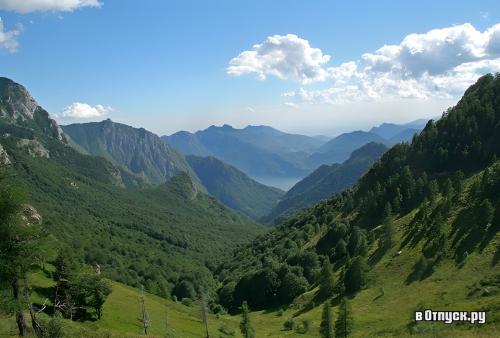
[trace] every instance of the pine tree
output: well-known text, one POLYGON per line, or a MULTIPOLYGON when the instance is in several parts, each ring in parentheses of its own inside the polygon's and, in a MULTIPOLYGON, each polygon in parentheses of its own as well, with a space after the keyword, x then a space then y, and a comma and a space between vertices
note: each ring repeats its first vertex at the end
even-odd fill
POLYGON ((320 332, 323 338, 334 338, 334 329, 333 312, 329 302, 325 302, 322 313, 322 320, 320 326, 320 332))
POLYGON ((319 291, 319 296, 324 299, 332 296, 334 292, 334 287, 335 283, 334 276, 331 264, 327 258, 324 263, 320 274, 319 291))
POLYGON ((477 214, 479 226, 481 230, 485 230, 488 224, 493 220, 495 209, 494 209, 492 204, 491 203, 488 199, 484 199, 478 207, 478 212, 477 214))
POLYGON ((254 330, 251 325, 250 318, 250 313, 248 305, 246 301, 245 300, 242 304, 242 319, 240 323, 240 330, 244 338, 255 338, 255 334, 254 330))
POLYGON ((346 298, 343 298, 339 306, 337 319, 335 322, 335 338, 348 338, 352 331, 352 316, 350 306, 346 298))
POLYGON ((382 231, 380 241, 380 246, 382 250, 387 251, 393 246, 394 242, 395 231, 394 226, 392 219, 392 218, 389 213, 384 219, 382 226, 382 231))
POLYGON ((206 338, 209 338, 208 324, 207 313, 207 307, 205 295, 203 291, 201 291, 200 304, 201 313, 202 321, 203 322, 206 335, 206 338))
POLYGON ((334 249, 334 256, 336 260, 343 258, 347 253, 347 246, 346 242, 342 239, 340 239, 337 243, 334 249))
POLYGON ((22 300, 23 296, 23 279, 27 284, 25 276, 32 262, 33 264, 35 251, 34 246, 36 235, 36 227, 32 226, 28 227, 21 225, 20 218, 20 214, 25 195, 18 185, 10 183, 4 170, 4 168, 0 168, 0 279, 0 287, 10 288, 11 292, 12 298, 0 304, 0 310, 5 310, 9 311, 15 308, 14 313, 16 322, 20 336, 25 336, 27 332, 27 326, 23 311, 23 307, 26 303, 22 300), (7 305, 7 309, 3 309, 3 305, 7 305))
POLYGON ((366 255, 367 249, 366 237, 359 227, 355 226, 354 226, 351 232, 349 239, 348 247, 350 255, 353 256, 359 255, 364 256, 366 255))
POLYGON ((144 333, 147 337, 148 333, 148 330, 150 326, 151 322, 150 320, 149 313, 146 306, 144 294, 144 287, 142 287, 141 290, 140 298, 141 308, 141 320, 143 327, 144 333))
POLYGON ((366 283, 366 279, 367 279, 366 275, 367 267, 366 263, 363 257, 357 256, 350 262, 346 270, 344 280, 345 287, 348 292, 356 292, 360 290, 366 283))

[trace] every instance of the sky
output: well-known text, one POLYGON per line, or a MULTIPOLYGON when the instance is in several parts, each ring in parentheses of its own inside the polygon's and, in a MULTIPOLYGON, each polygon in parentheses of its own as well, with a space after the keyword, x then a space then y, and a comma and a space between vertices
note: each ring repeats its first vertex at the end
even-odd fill
POLYGON ((288 132, 332 136, 342 132, 368 128, 383 122, 406 122, 419 118, 434 118, 456 103, 465 89, 484 73, 500 71, 500 1, 333 1, 277 0, 271 1, 109 0, 0 0, 0 74, 24 85, 47 111, 62 124, 96 121, 108 118, 137 127, 143 127, 160 135, 170 134, 180 130, 195 131, 213 125, 230 124, 239 128, 249 125, 269 125, 288 132))

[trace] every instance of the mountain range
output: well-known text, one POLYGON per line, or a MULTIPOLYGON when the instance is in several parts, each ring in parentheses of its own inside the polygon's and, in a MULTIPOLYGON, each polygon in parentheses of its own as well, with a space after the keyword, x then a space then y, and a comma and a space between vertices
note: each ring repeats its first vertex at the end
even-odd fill
MULTIPOLYGON (((422 124, 418 121, 406 125, 384 124, 367 132, 359 131, 343 134, 325 143, 315 138, 300 135, 288 134, 266 126, 251 126, 241 129, 235 129, 228 125, 217 127, 213 126, 204 131, 194 134, 179 132, 170 137, 160 137, 142 128, 135 128, 108 120, 100 122, 82 123, 63 126, 64 136, 69 145, 84 154, 101 156, 130 174, 136 179, 129 181, 138 187, 153 186, 166 182, 180 173, 186 173, 201 191, 207 192, 218 199, 227 206, 257 220, 264 220, 270 222, 319 200, 333 195, 354 183, 363 171, 355 170, 351 172, 348 180, 329 178, 338 184, 325 184, 320 190, 309 185, 311 178, 320 177, 327 167, 323 162, 334 163, 356 151, 357 147, 362 147, 370 142, 389 143, 380 134, 388 138, 398 137, 401 133, 411 134, 418 129, 410 129, 422 124), (320 167, 296 187, 289 194, 282 196, 284 192, 257 182, 241 170, 212 155, 213 151, 230 161, 237 155, 237 162, 247 170, 256 174, 265 174, 265 171, 255 171, 249 166, 258 166, 262 169, 263 158, 272 158, 265 164, 280 169, 271 173, 280 176, 290 174, 304 176, 307 171, 304 166, 301 170, 297 169, 305 161, 309 168, 320 167), (297 188, 303 185, 310 186, 309 196, 297 196, 297 188), (170 146, 172 141, 179 149, 198 154, 185 156, 170 146), (292 167, 298 170, 291 172, 283 169, 292 167)), ((379 155, 375 147, 368 147, 365 152, 371 149, 375 158, 379 155)), ((330 171, 337 166, 331 164, 330 171)), ((343 171, 339 170, 337 174, 341 176, 343 171)), ((372 162, 366 161, 366 167, 372 162)))
POLYGON ((244 173, 237 169, 211 156, 204 157, 194 156, 186 156, 187 161, 209 193, 217 198, 228 207, 241 212, 256 220, 268 215, 271 210, 279 201, 285 192, 276 188, 266 186, 253 180, 244 173))
POLYGON ((249 126, 243 129, 236 129, 228 125, 224 125, 220 127, 213 126, 193 134, 185 131, 162 137, 164 141, 186 155, 213 156, 237 168, 252 177, 267 176, 303 176, 308 171, 300 166, 300 158, 305 154, 321 144, 321 141, 314 138, 300 135, 287 134, 267 126, 249 126))
MULTIPOLYGON (((167 295, 174 286, 186 279, 205 280, 207 291, 215 289, 208 266, 212 266, 237 246, 263 232, 264 228, 239 213, 227 208, 215 198, 205 193, 186 171, 191 170, 181 155, 176 159, 186 167, 168 180, 153 186, 144 180, 152 177, 160 182, 161 174, 174 175, 176 168, 168 165, 170 159, 159 157, 161 163, 166 164, 163 171, 157 166, 145 166, 144 158, 128 162, 137 149, 149 154, 143 142, 155 142, 155 138, 143 130, 138 132, 144 137, 136 139, 134 129, 121 125, 113 126, 110 121, 90 125, 96 133, 95 142, 78 126, 82 136, 82 148, 101 152, 99 156, 87 155, 75 150, 62 130, 43 108, 38 105, 25 88, 9 79, 0 78, 0 139, 4 162, 17 180, 17 186, 24 185, 29 193, 27 202, 43 216, 44 231, 48 241, 70 256, 91 265, 99 263, 105 277, 138 287, 142 285, 150 292, 167 295), (125 164, 138 164, 129 168, 117 163, 117 158, 124 159, 125 164), (142 175, 135 175, 133 168, 138 168, 142 175), (121 153, 120 149, 130 150, 128 154, 121 153), (125 144, 129 139, 138 143, 125 144), (152 173, 151 177, 141 173, 152 173), (159 168, 155 171, 146 168, 159 168)), ((167 151, 167 146, 157 139, 158 149, 167 151)))
POLYGON ((426 120, 418 120, 405 124, 394 124, 386 123, 367 131, 356 131, 342 134, 332 139, 323 136, 315 137, 285 133, 267 126, 248 126, 242 129, 238 129, 228 125, 224 125, 220 127, 215 126, 193 133, 182 131, 169 136, 161 136, 164 141, 185 155, 208 156, 213 156, 237 168, 253 178, 258 180, 263 177, 305 177, 321 165, 326 164, 341 163, 348 159, 351 153, 355 150, 370 142, 376 142, 391 146, 397 143, 411 141, 414 134, 419 132, 425 125, 426 120))
POLYGON ((280 201, 263 220, 265 222, 273 222, 278 224, 299 210, 316 203, 323 199, 331 197, 355 184, 360 177, 371 167, 373 163, 381 157, 388 149, 384 144, 371 142, 352 152, 348 160, 340 164, 335 163, 331 165, 322 165, 312 173, 296 184, 282 197, 280 201))
MULTIPOLYGON (((316 138, 287 136, 287 142, 272 141, 284 135, 266 127, 252 127, 244 133, 229 126, 208 128, 219 148, 226 141, 232 155, 241 146, 292 161, 324 151, 328 156, 347 156, 337 147, 356 147, 343 162, 320 166, 286 193, 254 182, 245 172, 208 153, 184 156, 147 131, 107 121, 60 127, 20 84, 0 77, 0 159, 1 165, 0 216, 12 210, 17 194, 5 194, 4 184, 27 192, 19 213, 32 212, 42 229, 41 236, 28 237, 37 227, 22 217, 2 218, 2 248, 14 252, 33 240, 37 255, 16 258, 23 262, 23 302, 1 307, 0 334, 13 335, 8 323, 15 323, 28 303, 33 318, 39 315, 42 330, 60 325, 72 336, 128 336, 140 332, 149 321, 147 307, 155 304, 151 315, 168 329, 155 327, 154 334, 174 333, 189 336, 232 336, 244 317, 258 336, 321 336, 334 311, 357 337, 425 335, 445 337, 498 336, 500 279, 497 269, 500 258, 500 76, 485 75, 466 91, 462 99, 439 120, 426 122, 423 130, 409 141, 386 148, 388 140, 412 134, 419 126, 382 125, 369 131, 344 134, 325 143, 316 138), (102 295, 105 319, 88 320, 94 311, 86 300, 72 299, 85 305, 73 315, 49 319, 57 306, 51 299, 61 285, 75 280, 57 278, 63 267, 77 270, 85 287, 89 276, 101 275, 112 282, 112 296, 102 295), (413 313, 427 309, 454 310, 458 308, 485 311, 488 322, 478 326, 415 322, 413 313), (278 225, 268 230, 242 213, 257 219, 269 212, 278 225), (254 138, 260 135, 272 144, 267 149, 254 138), (387 141, 380 143, 370 141, 374 136, 387 141)), ((5 251, 0 251, 0 274, 12 277, 22 268, 5 259, 5 251)), ((0 283, 1 295, 9 297, 13 284, 0 283)), ((196 137, 198 151, 211 151, 196 137)))

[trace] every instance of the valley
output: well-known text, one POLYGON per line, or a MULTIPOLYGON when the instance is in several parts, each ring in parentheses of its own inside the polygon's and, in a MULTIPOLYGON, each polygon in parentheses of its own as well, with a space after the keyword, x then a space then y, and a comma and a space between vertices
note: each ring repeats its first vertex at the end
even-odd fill
MULTIPOLYGON (((20 84, 2 78, 0 92, 3 175, 2 194, 11 194, 21 188, 27 192, 24 199, 39 216, 39 255, 18 257, 27 261, 25 271, 34 307, 48 309, 36 315, 38 325, 56 323, 51 315, 55 312, 54 292, 66 285, 56 278, 63 270, 71 284, 80 280, 95 267, 111 285, 102 307, 103 320, 91 320, 75 311, 76 321, 63 309, 60 323, 71 337, 138 336, 146 329, 149 336, 204 337, 204 322, 199 316, 200 298, 210 336, 239 336, 242 303, 249 303, 251 324, 256 336, 320 337, 324 310, 329 307, 340 317, 341 304, 349 302, 349 337, 392 336, 495 337, 498 333, 499 262, 499 215, 498 108, 500 78, 487 74, 468 90, 460 102, 436 121, 428 122, 422 132, 409 143, 399 143, 388 149, 385 142, 378 143, 362 134, 363 145, 342 162, 322 165, 287 192, 258 183, 242 170, 215 157, 212 152, 185 155, 152 133, 109 121, 59 127, 20 84), (415 323, 410 316, 418 308, 484 310, 489 318, 484 326, 415 323), (147 329, 138 315, 147 308, 147 329)), ((226 126, 210 128, 223 138, 237 137, 244 150, 253 147, 255 157, 264 152, 263 146, 253 142, 263 134, 272 151, 287 152, 290 145, 301 151, 312 151, 320 142, 262 127, 246 128, 245 134, 226 126), (288 138, 283 144, 272 139, 288 138)), ((17 335, 13 309, 0 316, 0 332, 6 336, 17 335)), ((347 149, 346 141, 357 137, 357 132, 324 143, 321 148, 339 142, 347 149)), ((405 127, 385 124, 377 128, 396 135, 405 127)), ((17 224, 14 218, 7 218, 10 209, 2 209, 5 224, 17 224)), ((93 313, 89 305, 82 305, 87 317, 93 313)), ((283 163, 283 157, 269 153, 283 163)))

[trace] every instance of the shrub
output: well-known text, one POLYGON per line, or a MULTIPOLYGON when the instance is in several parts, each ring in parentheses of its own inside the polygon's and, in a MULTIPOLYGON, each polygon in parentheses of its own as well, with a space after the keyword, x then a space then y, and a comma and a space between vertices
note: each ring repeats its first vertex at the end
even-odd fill
POLYGON ((287 330, 293 330, 295 326, 295 323, 293 319, 291 318, 290 318, 286 320, 283 324, 284 329, 287 330))

